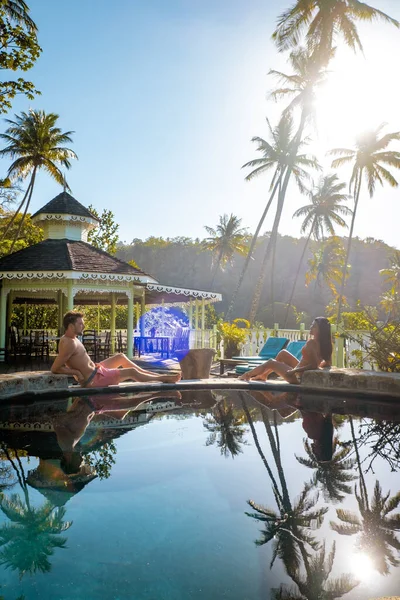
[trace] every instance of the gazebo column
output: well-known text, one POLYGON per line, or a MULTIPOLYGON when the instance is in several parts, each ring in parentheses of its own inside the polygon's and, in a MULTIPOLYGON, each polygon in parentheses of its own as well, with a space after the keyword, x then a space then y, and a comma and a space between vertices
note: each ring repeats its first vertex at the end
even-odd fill
POLYGON ((58 329, 61 334, 63 327, 63 313, 64 315, 63 308, 63 295, 62 290, 58 290, 57 296, 58 312, 58 329))
POLYGON ((116 321, 116 296, 114 292, 112 292, 111 295, 111 321, 110 325, 111 341, 111 353, 114 354, 115 352, 115 345, 116 325, 115 327, 116 321))
POLYGON ((199 300, 195 299, 195 346, 197 349, 198 343, 198 338, 199 320, 199 306, 198 301, 199 300))
POLYGON ((145 291, 143 288, 143 291, 141 299, 141 310, 140 329, 140 335, 143 336, 145 335, 145 321, 144 317, 145 313, 145 291))
POLYGON ((24 304, 24 308, 23 323, 23 330, 26 331, 27 331, 27 304, 25 300, 24 304))
POLYGON ((204 348, 205 334, 205 300, 203 297, 201 305, 201 344, 202 348, 204 348))
POLYGON ((162 299, 161 304, 162 304, 161 311, 161 336, 165 336, 165 303, 164 299, 162 299))
POLYGON ((9 327, 11 326, 11 320, 13 308, 13 306, 14 292, 11 290, 8 295, 7 312, 6 331, 9 331, 9 327))
MULTIPOLYGON (((7 297, 9 290, 3 286, 1 289, 0 298, 0 348, 5 348, 6 338, 6 331, 7 309, 7 297)), ((4 361, 5 357, 3 353, 0 356, 0 360, 4 361)))
POLYGON ((72 280, 69 280, 68 283, 67 303, 67 311, 72 311, 74 308, 74 295, 73 284, 72 280))
POLYGON ((190 299, 189 304, 189 329, 192 329, 193 321, 193 303, 192 299, 190 299))
POLYGON ((128 291, 128 303, 127 326, 127 355, 129 359, 133 358, 133 328, 134 306, 134 294, 133 289, 128 291))

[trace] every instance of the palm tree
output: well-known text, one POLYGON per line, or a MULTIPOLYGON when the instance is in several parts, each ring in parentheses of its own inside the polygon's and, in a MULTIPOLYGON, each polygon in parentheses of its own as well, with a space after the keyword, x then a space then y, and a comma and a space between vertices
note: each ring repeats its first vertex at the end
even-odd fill
POLYGON ((354 205, 348 241, 346 258, 344 265, 338 305, 337 322, 339 322, 341 310, 342 297, 345 285, 347 270, 347 266, 351 248, 351 244, 363 177, 365 175, 368 186, 369 196, 373 196, 377 181, 382 185, 386 181, 393 187, 397 187, 398 183, 389 170, 381 165, 385 165, 396 168, 400 168, 400 152, 386 150, 391 142, 400 139, 400 132, 391 133, 380 136, 382 129, 386 124, 382 124, 377 128, 360 136, 356 140, 356 149, 336 148, 328 154, 339 156, 332 163, 332 167, 336 168, 354 162, 350 182, 350 190, 354 196, 354 205))
MULTIPOLYGON (((314 89, 324 79, 324 71, 319 67, 314 59, 301 49, 291 53, 289 60, 293 70, 293 75, 288 75, 272 70, 271 74, 278 76, 283 83, 283 87, 273 92, 272 96, 276 98, 289 95, 294 97, 283 113, 284 118, 297 106, 301 109, 300 124, 290 143, 288 162, 287 167, 278 188, 278 202, 271 234, 269 239, 261 268, 261 273, 255 291, 250 312, 249 321, 254 321, 258 309, 265 277, 267 263, 272 252, 272 265, 271 272, 274 273, 274 260, 278 235, 278 231, 288 187, 296 162, 296 157, 302 144, 306 143, 308 139, 303 140, 304 129, 307 121, 313 113, 313 100, 314 89)), ((305 157, 302 167, 321 169, 315 157, 305 157)), ((272 306, 275 306, 272 292, 272 306)))
POLYGON ((351 494, 351 488, 348 484, 356 478, 350 471, 354 470, 355 460, 347 457, 351 450, 349 446, 339 448, 337 436, 333 442, 333 454, 331 461, 322 461, 318 460, 313 451, 310 443, 307 438, 304 442, 304 447, 308 458, 306 458, 295 455, 298 462, 306 467, 316 470, 311 481, 313 486, 321 485, 323 496, 325 501, 338 502, 344 499, 344 494, 351 494))
MULTIPOLYGON (((292 136, 293 122, 290 115, 285 115, 280 120, 277 126, 272 128, 270 121, 266 119, 270 135, 270 142, 260 137, 253 137, 251 141, 258 144, 257 151, 261 153, 263 157, 254 159, 244 164, 242 168, 250 168, 254 169, 245 177, 245 181, 250 181, 259 176, 268 173, 272 168, 274 170, 269 189, 270 194, 268 202, 262 214, 252 239, 250 247, 244 264, 225 319, 229 321, 238 293, 240 289, 256 244, 260 231, 276 194, 286 168, 290 157, 290 144, 292 136)), ((299 171, 297 171, 298 181, 302 185, 299 171)), ((301 167, 301 157, 297 168, 301 167)))
POLYGON ((364 51, 359 37, 355 20, 372 21, 380 19, 399 27, 399 22, 377 9, 357 0, 297 0, 294 5, 279 16, 276 30, 272 36, 278 47, 279 51, 284 51, 298 44, 305 29, 306 31, 306 40, 309 51, 317 55, 322 64, 327 61, 336 42, 339 33, 351 49, 364 51))
POLYGON ((30 10, 27 4, 22 0, 4 0, 1 4, 0 10, 4 15, 8 19, 17 23, 22 26, 26 27, 30 31, 37 32, 37 26, 29 15, 30 10))
POLYGON ((247 432, 245 427, 243 417, 234 408, 232 404, 228 404, 226 400, 218 402, 215 408, 211 411, 211 415, 205 417, 203 423, 205 428, 210 434, 206 442, 206 446, 212 445, 216 443, 220 450, 221 454, 227 458, 230 454, 233 459, 237 455, 242 452, 241 446, 247 443, 244 438, 247 432))
POLYGON ((27 113, 23 112, 19 115, 15 115, 15 121, 5 119, 9 126, 4 134, 0 134, 0 138, 6 142, 7 146, 0 151, 0 157, 10 157, 14 161, 8 169, 8 178, 23 180, 30 176, 30 180, 23 198, 3 234, 3 239, 24 205, 25 210, 13 243, 10 249, 11 253, 18 238, 27 212, 30 204, 38 170, 43 169, 58 183, 69 189, 64 176, 57 164, 61 164, 67 169, 71 168, 70 158, 78 158, 74 151, 64 146, 65 142, 72 142, 71 131, 64 133, 56 125, 59 116, 53 112, 47 114, 43 111, 31 110, 27 113))
POLYGON ((392 265, 388 268, 380 270, 379 272, 385 279, 385 283, 389 285, 392 292, 396 293, 400 293, 400 251, 395 250, 390 260, 392 265))
POLYGON ((333 543, 332 549, 326 558, 325 542, 318 553, 311 558, 307 558, 305 562, 306 576, 301 575, 299 569, 289 570, 288 574, 295 583, 297 587, 291 587, 283 585, 278 589, 273 590, 273 600, 334 600, 343 596, 355 588, 360 583, 348 574, 344 575, 337 579, 328 579, 332 570, 336 551, 335 543, 333 543))
POLYGON ((212 286, 217 272, 220 267, 222 271, 228 263, 232 264, 234 254, 246 255, 248 251, 247 238, 247 230, 240 227, 242 220, 232 214, 229 216, 225 214, 219 217, 219 223, 215 229, 205 225, 206 232, 211 236, 203 241, 203 249, 210 250, 213 254, 213 261, 215 268, 210 285, 212 286))
POLYGON ((343 270, 343 266, 345 251, 340 239, 334 236, 329 238, 324 242, 322 247, 319 248, 308 262, 309 270, 306 274, 306 285, 309 285, 313 280, 320 288, 324 284, 328 286, 333 295, 337 296, 336 286, 341 283, 343 270))
POLYGON ((11 525, 7 523, 0 528, 0 565, 4 565, 14 570, 18 570, 21 578, 27 572, 34 574, 37 570, 44 573, 50 571, 51 567, 48 557, 54 554, 54 548, 65 548, 66 538, 58 536, 71 526, 72 522, 64 522, 65 507, 56 508, 49 502, 38 508, 34 508, 27 504, 16 494, 12 494, 10 498, 6 498, 3 494, 0 498, 0 509, 7 518, 11 521, 11 525))
POLYGON ((285 327, 295 291, 300 271, 307 248, 311 237, 313 236, 315 240, 323 239, 325 231, 332 236, 335 234, 334 224, 340 227, 347 227, 346 223, 341 215, 346 216, 353 214, 347 206, 343 206, 342 203, 347 201, 348 195, 341 192, 347 184, 338 182, 338 175, 332 174, 321 178, 315 189, 309 192, 311 203, 302 207, 295 211, 292 217, 305 217, 300 230, 302 234, 309 232, 299 262, 290 297, 288 302, 284 326, 285 327))

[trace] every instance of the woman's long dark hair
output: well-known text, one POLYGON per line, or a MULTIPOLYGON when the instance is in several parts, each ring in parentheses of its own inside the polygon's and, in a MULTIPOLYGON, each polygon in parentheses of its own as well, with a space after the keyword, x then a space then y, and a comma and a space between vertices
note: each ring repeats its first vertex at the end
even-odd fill
POLYGON ((324 317, 318 317, 314 319, 314 323, 318 326, 319 334, 319 339, 320 351, 322 359, 326 361, 331 361, 332 353, 332 348, 331 327, 330 322, 324 317))

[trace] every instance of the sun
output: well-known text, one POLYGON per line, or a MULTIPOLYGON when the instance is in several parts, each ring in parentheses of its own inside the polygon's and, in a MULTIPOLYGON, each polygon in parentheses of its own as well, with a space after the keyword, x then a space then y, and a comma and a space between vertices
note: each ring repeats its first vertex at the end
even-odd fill
POLYGON ((367 583, 372 577, 373 573, 373 562, 370 557, 366 554, 362 553, 356 553, 351 556, 349 563, 352 572, 357 579, 361 582, 367 583))
POLYGON ((315 107, 318 136, 318 143, 328 149, 335 147, 353 147, 356 136, 365 131, 375 128, 383 122, 388 122, 391 126, 398 127, 398 119, 396 107, 396 93, 393 87, 393 76, 389 76, 389 64, 371 61, 359 56, 355 56, 348 52, 344 52, 334 59, 326 82, 316 93, 315 107))

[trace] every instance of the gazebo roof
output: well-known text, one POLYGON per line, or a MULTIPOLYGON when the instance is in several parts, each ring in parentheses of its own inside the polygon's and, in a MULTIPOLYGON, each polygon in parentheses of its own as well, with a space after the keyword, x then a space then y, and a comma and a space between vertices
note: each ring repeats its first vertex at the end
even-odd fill
POLYGON ((57 239, 47 239, 43 241, 14 253, 0 258, 0 271, 4 272, 17 271, 55 271, 59 272, 66 271, 71 271, 116 274, 123 274, 141 276, 151 276, 127 263, 112 256, 106 252, 96 248, 88 243, 79 240, 57 239))
POLYGON ((99 222, 100 220, 94 215, 71 195, 67 192, 63 191, 36 212, 31 218, 33 219, 40 214, 66 214, 94 219, 99 222))

